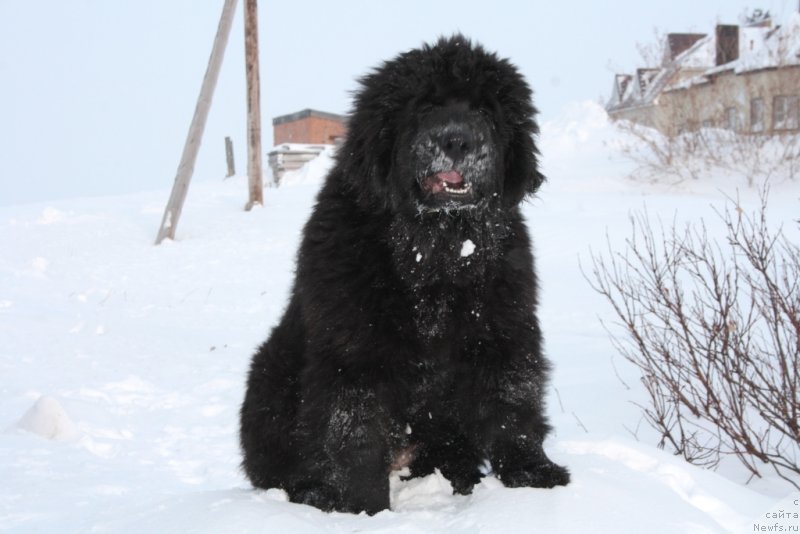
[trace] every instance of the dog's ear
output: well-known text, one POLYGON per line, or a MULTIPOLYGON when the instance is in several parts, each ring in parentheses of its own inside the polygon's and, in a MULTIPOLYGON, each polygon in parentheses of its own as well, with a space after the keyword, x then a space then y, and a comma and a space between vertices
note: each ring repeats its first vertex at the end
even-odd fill
POLYGON ((344 143, 337 151, 337 167, 343 179, 344 184, 364 207, 379 208, 385 204, 387 195, 387 175, 392 144, 388 134, 383 126, 385 110, 366 102, 360 104, 348 118, 348 130, 344 143))
POLYGON ((337 166, 345 183, 362 205, 371 209, 383 209, 389 200, 389 186, 387 178, 391 168, 391 160, 396 132, 391 128, 396 120, 397 110, 402 108, 404 98, 402 88, 397 85, 404 80, 398 76, 393 76, 391 69, 397 69, 395 62, 386 62, 383 66, 368 74, 359 80, 361 87, 354 95, 353 107, 348 119, 348 129, 344 143, 337 152, 337 166))
POLYGON ((535 141, 539 131, 536 119, 538 112, 533 103, 533 92, 516 67, 507 60, 499 60, 496 74, 490 79, 496 86, 495 92, 498 106, 502 117, 498 124, 506 126, 501 130, 507 134, 505 138, 503 200, 506 207, 514 207, 538 189, 545 179, 539 170, 539 155, 535 141))
POLYGON ((505 177, 503 187, 503 199, 506 207, 514 207, 529 195, 533 194, 546 178, 539 172, 538 157, 538 152, 535 145, 533 136, 537 130, 533 121, 528 121, 517 129, 509 144, 505 157, 505 177))

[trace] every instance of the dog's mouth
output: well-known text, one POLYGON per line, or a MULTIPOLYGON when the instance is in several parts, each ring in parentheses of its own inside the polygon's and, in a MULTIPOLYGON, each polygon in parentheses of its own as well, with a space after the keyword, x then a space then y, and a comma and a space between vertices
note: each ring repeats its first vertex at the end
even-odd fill
POLYGON ((456 198, 469 196, 472 190, 472 184, 465 181, 461 173, 456 170, 449 170, 436 173, 426 177, 422 180, 421 185, 423 190, 435 196, 446 196, 456 198))

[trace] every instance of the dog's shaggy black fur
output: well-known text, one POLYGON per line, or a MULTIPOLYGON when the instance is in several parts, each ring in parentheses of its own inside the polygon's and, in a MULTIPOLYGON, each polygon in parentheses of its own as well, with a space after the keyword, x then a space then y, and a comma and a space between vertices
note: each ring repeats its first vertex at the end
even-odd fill
POLYGON ((517 205, 544 180, 537 167, 535 111, 528 86, 512 64, 458 36, 399 55, 362 79, 347 135, 304 231, 291 300, 280 324, 254 356, 241 413, 241 440, 245 472, 255 486, 285 488, 291 500, 329 510, 373 513, 389 507, 388 473, 405 458, 413 477, 427 475, 438 467, 457 493, 468 494, 481 478, 485 460, 505 486, 551 487, 569 483, 568 471, 548 460, 541 445, 549 430, 543 405, 548 365, 542 354, 540 329, 536 317, 536 284, 529 238, 517 205))

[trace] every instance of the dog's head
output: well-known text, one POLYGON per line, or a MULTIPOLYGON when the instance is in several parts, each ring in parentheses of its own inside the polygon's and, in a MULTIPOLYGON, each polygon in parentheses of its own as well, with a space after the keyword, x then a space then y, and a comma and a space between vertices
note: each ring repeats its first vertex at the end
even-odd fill
POLYGON ((517 205, 526 195, 534 192, 544 179, 538 170, 536 149, 533 138, 538 132, 534 118, 536 111, 531 102, 531 90, 513 64, 457 35, 405 53, 385 63, 362 79, 348 127, 348 136, 338 155, 338 168, 350 189, 366 204, 400 210, 434 211, 493 207, 506 208, 517 205))

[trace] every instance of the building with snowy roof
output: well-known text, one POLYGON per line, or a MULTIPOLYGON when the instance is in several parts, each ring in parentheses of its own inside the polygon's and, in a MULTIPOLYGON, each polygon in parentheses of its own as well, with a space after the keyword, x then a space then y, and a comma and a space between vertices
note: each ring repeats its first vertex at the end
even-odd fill
POLYGON ((310 109, 305 109, 298 112, 273 118, 273 131, 274 147, 268 154, 268 161, 273 174, 273 182, 278 186, 285 172, 299 169, 306 163, 314 159, 329 146, 339 144, 347 133, 346 116, 310 109))
POLYGON ((677 33, 667 34, 661 66, 654 68, 640 68, 633 74, 616 74, 606 110, 613 119, 623 119, 653 127, 668 135, 674 135, 704 127, 724 128, 744 133, 772 134, 795 133, 800 129, 800 13, 793 13, 785 25, 774 25, 768 14, 751 17, 742 25, 717 25, 712 34, 677 33))

